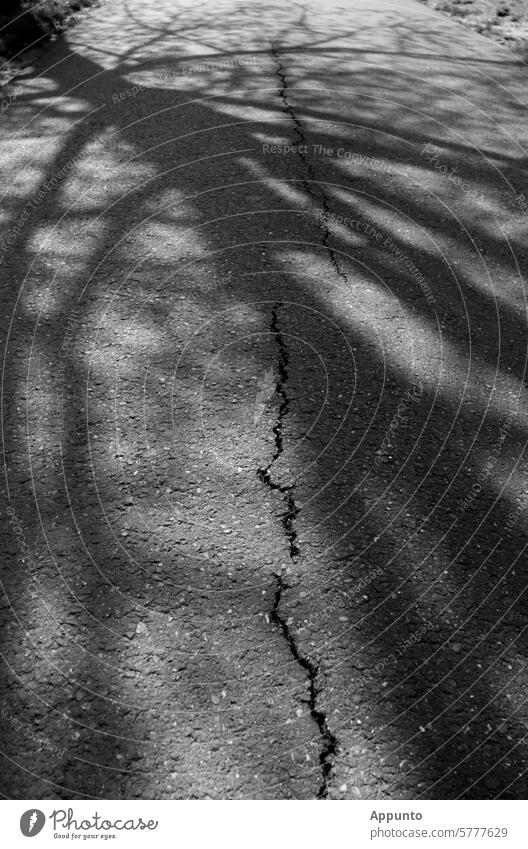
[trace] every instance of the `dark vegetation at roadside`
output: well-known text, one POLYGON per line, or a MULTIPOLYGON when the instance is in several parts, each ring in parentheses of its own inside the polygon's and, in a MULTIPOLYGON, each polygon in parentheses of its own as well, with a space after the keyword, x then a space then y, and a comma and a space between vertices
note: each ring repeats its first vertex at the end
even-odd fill
POLYGON ((43 0, 37 3, 30 0, 2 0, 0 11, 0 84, 8 80, 14 75, 17 63, 23 61, 27 51, 37 48, 76 22, 83 11, 95 4, 96 0, 43 0))
POLYGON ((502 44, 518 54, 524 59, 528 59, 528 0, 419 0, 431 8, 449 15, 467 27, 502 44))

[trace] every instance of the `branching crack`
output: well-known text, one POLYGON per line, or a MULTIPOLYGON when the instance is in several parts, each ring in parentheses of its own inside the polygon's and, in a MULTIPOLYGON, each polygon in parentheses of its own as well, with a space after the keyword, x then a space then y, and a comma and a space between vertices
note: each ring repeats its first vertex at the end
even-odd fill
MULTIPOLYGON (((289 356, 287 347, 279 326, 279 312, 283 306, 283 302, 276 302, 273 307, 270 329, 275 335, 278 348, 278 367, 279 381, 276 391, 280 401, 276 423, 273 429, 275 445, 273 456, 266 467, 258 467, 257 474, 260 480, 272 490, 281 492, 287 510, 282 515, 282 522, 285 534, 288 541, 290 559, 294 560, 300 555, 295 521, 299 511, 295 499, 295 484, 278 484, 273 478, 273 467, 284 451, 283 429, 284 419, 289 410, 290 402, 287 390, 289 375, 289 356)), ((283 594, 289 587, 282 575, 276 575, 276 591, 270 616, 270 620, 281 632, 295 661, 308 675, 309 697, 305 702, 309 708, 311 717, 318 729, 322 742, 319 758, 322 774, 322 780, 317 795, 318 799, 326 799, 333 766, 332 760, 337 751, 338 741, 329 729, 326 714, 317 707, 318 697, 321 691, 317 684, 319 667, 302 655, 286 620, 279 611, 283 594)))
MULTIPOLYGON (((302 179, 301 183, 305 192, 313 202, 315 208, 319 208, 323 213, 321 219, 322 243, 327 252, 335 272, 341 277, 344 282, 348 284, 348 278, 346 274, 341 268, 335 251, 330 245, 330 232, 326 222, 330 209, 327 198, 320 184, 317 180, 315 172, 309 159, 302 150, 297 149, 297 155, 302 163, 309 179, 302 179)), ((280 83, 279 95, 283 104, 284 111, 290 116, 293 125, 292 138, 292 146, 303 148, 308 144, 300 121, 293 106, 288 98, 288 85, 285 70, 276 47, 272 43, 271 52, 277 67, 276 73, 280 83)))
POLYGON ((278 326, 278 313, 282 306, 282 302, 277 302, 272 309, 271 332, 275 334, 278 348, 278 365, 279 381, 276 391, 280 401, 276 423, 273 429, 275 440, 275 448, 273 456, 265 468, 260 467, 257 471, 259 479, 271 489, 278 491, 284 496, 284 501, 287 509, 282 515, 282 522, 289 545, 289 552, 292 559, 300 554, 297 544, 297 533, 295 525, 295 520, 299 510, 295 501, 295 484, 282 484, 274 482, 271 471, 273 465, 284 452, 282 431, 284 419, 288 412, 289 406, 289 399, 287 393, 288 370, 289 358, 286 345, 278 326))
POLYGON ((286 620, 280 613, 280 607, 283 593, 287 590, 288 586, 282 575, 276 575, 277 585, 273 606, 270 615, 270 619, 281 631, 293 657, 300 667, 305 670, 308 676, 309 688, 309 697, 305 702, 309 708, 312 719, 317 726, 322 740, 322 746, 319 757, 322 774, 322 781, 317 794, 317 799, 326 799, 332 772, 332 758, 336 754, 338 746, 338 740, 329 728, 326 715, 317 706, 318 697, 321 691, 317 685, 319 668, 307 658, 300 654, 298 646, 286 620))

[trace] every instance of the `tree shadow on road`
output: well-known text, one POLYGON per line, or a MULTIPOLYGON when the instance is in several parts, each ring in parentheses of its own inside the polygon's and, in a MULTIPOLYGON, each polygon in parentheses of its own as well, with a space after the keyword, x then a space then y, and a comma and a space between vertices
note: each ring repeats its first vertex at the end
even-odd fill
MULTIPOLYGON (((264 796, 315 795, 320 764, 296 763, 294 776, 283 770, 283 755, 304 747, 290 729, 263 755, 262 727, 240 724, 235 707, 223 716, 248 761, 239 786, 210 786, 200 758, 218 732, 167 741, 171 692, 185 730, 194 714, 213 724, 209 687, 193 686, 193 677, 235 676, 244 649, 239 643, 228 658, 229 634, 204 651, 204 668, 188 666, 178 687, 166 645, 185 657, 185 646, 153 633, 141 643, 148 611, 207 628, 207 613, 221 624, 231 603, 258 612, 261 586, 273 591, 275 570, 247 552, 247 522, 262 518, 255 505, 238 502, 246 521, 223 549, 218 540, 227 502, 208 525, 203 501, 190 498, 191 485, 204 488, 213 468, 212 492, 229 492, 237 462, 257 488, 257 471, 269 460, 283 489, 272 493, 262 535, 280 531, 285 489, 295 501, 295 533, 300 555, 288 558, 288 524, 280 554, 288 585, 281 601, 299 651, 317 667, 318 705, 338 741, 333 778, 364 797, 521 798, 524 782, 526 709, 523 700, 526 605, 522 560, 526 545, 524 491, 526 316, 522 278, 525 265, 519 196, 526 190, 525 160, 507 132, 491 131, 474 147, 480 113, 461 108, 461 94, 480 105, 490 84, 477 69, 465 84, 460 62, 419 81, 422 51, 395 14, 393 49, 364 58, 373 35, 366 27, 333 44, 320 21, 307 21, 301 5, 294 31, 286 12, 278 15, 269 47, 263 47, 250 9, 229 20, 233 30, 248 20, 248 49, 237 51, 221 19, 190 12, 174 23, 187 54, 176 57, 164 46, 170 26, 128 19, 133 46, 112 69, 62 41, 50 48, 39 82, 53 97, 35 117, 38 84, 10 118, 19 143, 66 128, 52 156, 42 157, 37 183, 21 183, 8 223, 16 236, 5 262, 6 302, 18 301, 9 335, 3 397, 17 400, 3 418, 8 495, 32 548, 51 551, 28 566, 40 579, 37 617, 18 574, 7 570, 4 587, 25 635, 21 652, 4 628, 5 660, 14 670, 8 693, 32 680, 35 648, 50 667, 27 712, 55 745, 68 750, 31 769, 7 725, 1 747, 7 756, 5 795, 119 797, 249 794, 243 778, 262 773, 264 796), (245 380, 272 368, 281 387, 258 428, 242 415, 251 397, 245 380), (182 76, 182 69, 212 61, 213 45, 228 64, 206 84, 207 69, 182 76), (251 360, 232 341, 247 325, 260 341, 251 360), (144 677, 150 663, 161 667, 160 710, 144 677), (269 441, 279 422, 282 451, 273 462, 269 441), (157 748, 166 745, 174 760, 164 765, 157 748), (285 155, 268 150, 275 144, 297 147, 285 155), (201 468, 196 436, 209 462, 201 468), (41 186, 45 197, 27 211, 41 186), (412 94, 401 83, 414 73, 412 94), (141 73, 146 90, 133 91, 141 73)), ((294 658, 256 673, 252 654, 249 691, 265 682, 286 702, 302 674, 294 658)), ((436 32, 426 32, 440 58, 453 47, 436 32)), ((492 101, 489 123, 504 117, 492 101)))

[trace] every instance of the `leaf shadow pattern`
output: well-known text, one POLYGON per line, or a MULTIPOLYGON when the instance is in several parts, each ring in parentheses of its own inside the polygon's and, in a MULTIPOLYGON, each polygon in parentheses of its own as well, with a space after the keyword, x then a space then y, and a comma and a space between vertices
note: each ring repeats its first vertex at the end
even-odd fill
POLYGON ((146 22, 142 4, 120 4, 97 11, 76 32, 50 47, 9 118, 8 162, 24 152, 28 162, 5 199, 9 220, 4 255, 6 335, 3 432, 6 501, 15 511, 32 555, 18 571, 20 538, 9 542, 10 565, 3 576, 6 700, 55 745, 53 756, 21 745, 7 726, 1 739, 4 796, 43 798, 313 798, 324 774, 326 798, 522 798, 525 754, 525 524, 524 501, 526 313, 522 280, 525 264, 519 198, 527 188, 521 109, 515 97, 525 69, 496 57, 477 59, 470 38, 428 24, 427 12, 414 32, 405 13, 365 8, 353 25, 338 3, 323 14, 306 3, 270 9, 271 30, 263 36, 255 10, 242 6, 174 10, 160 2, 146 22), (280 372, 280 392, 255 419, 259 376, 280 372), (321 727, 337 741, 327 761, 321 762, 321 727), (269 492, 257 472, 272 459, 275 489, 269 492), (280 426, 283 451, 273 453, 273 430, 280 426), (472 194, 448 177, 455 168, 472 194), (287 623, 291 651, 276 623, 287 623), (296 551, 288 542, 295 523, 296 551))

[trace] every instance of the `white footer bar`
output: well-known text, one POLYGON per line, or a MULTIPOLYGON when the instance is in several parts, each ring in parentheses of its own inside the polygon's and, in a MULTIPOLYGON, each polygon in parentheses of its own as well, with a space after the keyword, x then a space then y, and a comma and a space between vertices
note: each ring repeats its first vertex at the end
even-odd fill
POLYGON ((498 849, 528 849, 528 803, 520 801, 436 801, 416 802, 334 801, 143 801, 13 801, 1 801, 2 845, 6 847, 30 846, 35 848, 80 845, 127 847, 172 847, 179 849, 309 849, 316 846, 331 849, 362 849, 366 847, 451 847, 494 847, 498 849))

